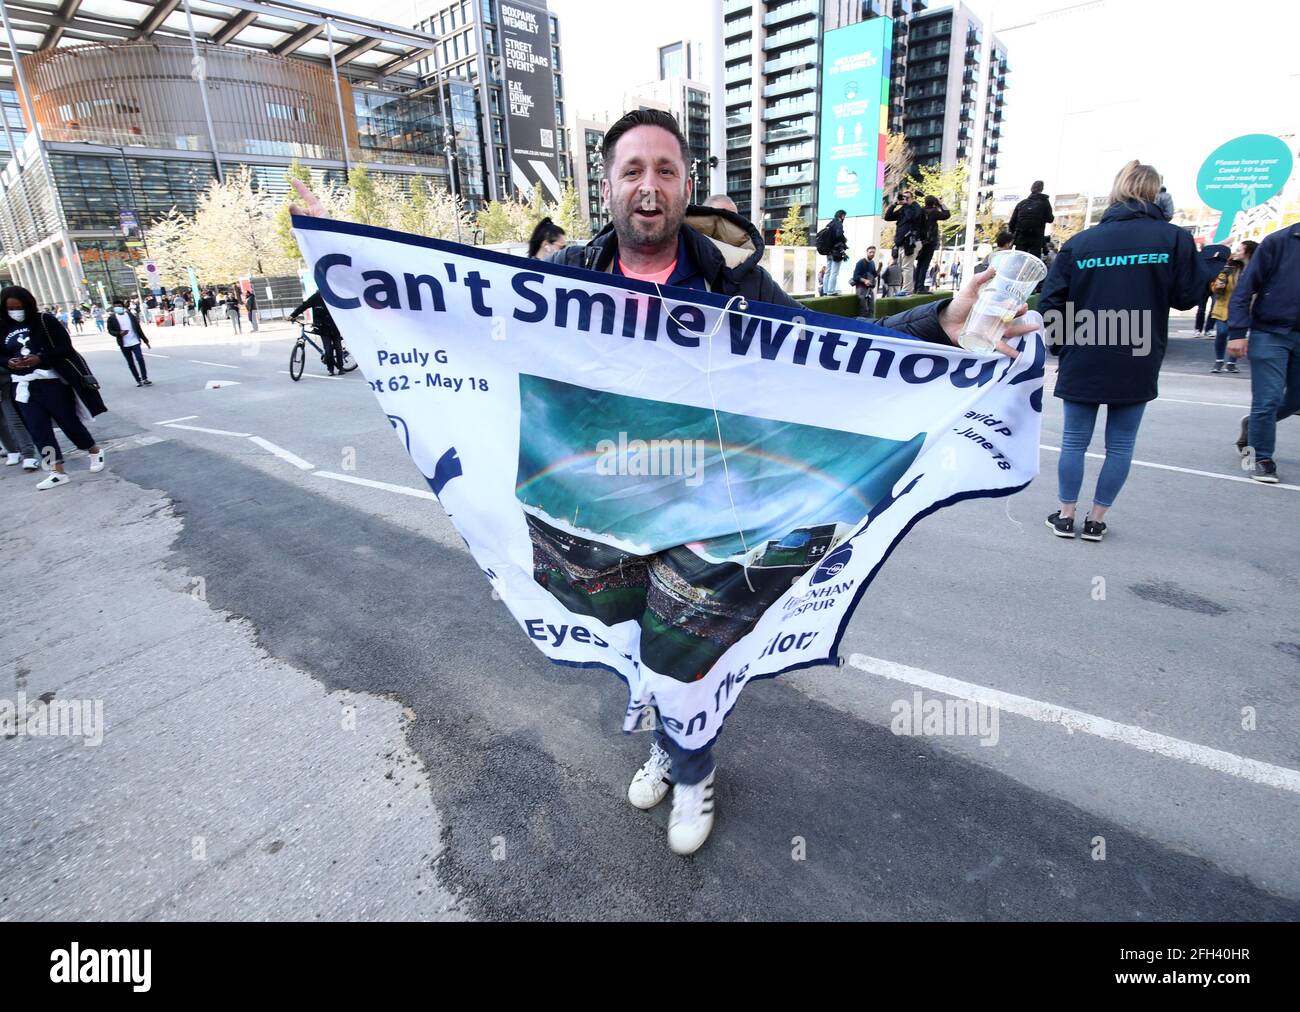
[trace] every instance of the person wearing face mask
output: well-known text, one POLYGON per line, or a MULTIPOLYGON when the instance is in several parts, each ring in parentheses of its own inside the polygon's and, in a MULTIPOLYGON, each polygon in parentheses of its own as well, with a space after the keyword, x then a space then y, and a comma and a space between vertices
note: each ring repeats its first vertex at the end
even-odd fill
POLYGON ((69 334, 53 315, 39 313, 31 291, 16 285, 0 289, 0 349, 13 386, 13 399, 38 452, 49 461, 53 472, 36 486, 39 491, 57 487, 71 481, 64 471, 62 449, 53 431, 56 424, 75 445, 89 454, 92 473, 105 468, 104 453, 84 424, 107 410, 98 391, 98 386, 85 361, 73 346, 69 334))
POLYGON ((138 387, 153 385, 148 376, 141 345, 151 346, 138 317, 127 310, 119 298, 114 302, 113 312, 108 321, 108 331, 116 340, 138 387))

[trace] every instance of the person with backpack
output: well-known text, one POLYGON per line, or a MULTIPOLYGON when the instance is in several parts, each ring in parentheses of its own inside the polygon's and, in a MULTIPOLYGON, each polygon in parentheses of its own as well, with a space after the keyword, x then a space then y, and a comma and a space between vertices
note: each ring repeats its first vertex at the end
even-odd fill
POLYGON ((921 239, 921 245, 916 266, 916 276, 919 280, 914 293, 929 292, 935 288, 938 271, 937 265, 931 270, 931 261, 939 243, 938 222, 948 220, 952 215, 937 196, 926 195, 922 210, 924 217, 924 228, 921 239))
POLYGON ((827 258, 826 268, 821 289, 821 295, 833 295, 838 293, 838 277, 841 263, 847 261, 847 240, 843 225, 847 212, 843 210, 838 210, 827 225, 817 235, 815 240, 817 252, 827 258))
POLYGON ((911 294, 916 264, 916 253, 923 240, 926 229, 926 216, 922 208, 916 204, 912 190, 904 189, 898 195, 896 200, 883 214, 884 221, 896 222, 893 256, 901 271, 901 278, 898 294, 911 294))
POLYGON ((1014 248, 1031 254, 1041 260, 1045 239, 1045 226, 1055 221, 1050 200, 1043 194, 1044 182, 1040 180, 1032 182, 1030 195, 1018 203, 1014 209, 1007 227, 1014 237, 1014 248))
MULTIPOLYGON (((1209 314, 1215 330, 1214 347, 1215 361, 1210 371, 1218 374, 1225 369, 1225 356, 1228 343, 1228 313, 1229 303, 1238 281, 1246 268, 1259 244, 1251 240, 1244 240, 1236 248, 1222 271, 1214 279, 1208 286, 1215 300, 1209 314)), ((1239 371, 1234 358, 1226 361, 1226 372, 1235 373, 1239 371)))

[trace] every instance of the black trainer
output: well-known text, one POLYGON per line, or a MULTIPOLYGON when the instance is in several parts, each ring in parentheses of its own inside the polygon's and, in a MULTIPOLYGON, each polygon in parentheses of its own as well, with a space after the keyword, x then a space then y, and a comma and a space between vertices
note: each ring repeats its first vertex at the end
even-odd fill
POLYGON ((1224 362, 1221 360, 1216 360, 1216 361, 1210 370, 1213 373, 1220 373, 1224 366, 1224 362))
POLYGON ((1265 483, 1277 483, 1281 480, 1278 475, 1274 461, 1267 459, 1258 459, 1250 476, 1254 480, 1265 483))
POLYGON ((1245 456, 1247 452, 1248 442, 1248 429, 1249 415, 1243 415, 1240 420, 1239 435, 1235 445, 1241 455, 1245 456))
POLYGON ((1239 371, 1237 365, 1233 362, 1228 362, 1226 365, 1226 371, 1229 373, 1238 373, 1239 371))
POLYGON ((1085 518, 1081 537, 1084 540, 1099 542, 1103 539, 1107 526, 1104 522, 1093 521, 1089 518, 1085 518))
POLYGON ((1075 538, 1074 517, 1064 518, 1057 510, 1046 519, 1046 524, 1058 538, 1075 538))

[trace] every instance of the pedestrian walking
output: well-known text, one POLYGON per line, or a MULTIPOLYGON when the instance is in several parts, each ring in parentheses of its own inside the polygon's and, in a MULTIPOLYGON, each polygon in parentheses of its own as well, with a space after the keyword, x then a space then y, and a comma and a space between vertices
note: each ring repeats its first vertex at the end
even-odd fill
MULTIPOLYGON (((1207 336, 1214 330, 1214 322, 1209 315, 1215 300, 1213 292, 1208 289, 1204 297, 1198 305, 1193 329, 1197 337, 1207 336)), ((1220 244, 1211 244, 1202 248, 1201 256, 1213 269, 1214 274, 1221 272, 1226 266, 1232 252, 1230 247, 1220 244)))
POLYGON ((73 307, 71 314, 72 321, 77 333, 80 334, 83 332, 83 312, 79 305, 73 307))
POLYGON ((39 313, 33 295, 25 288, 11 285, 0 292, 0 305, 5 313, 0 322, 0 342, 12 380, 14 400, 37 451, 49 461, 53 472, 36 486, 40 491, 57 487, 71 480, 65 473, 62 449, 53 431, 56 424, 78 448, 88 452, 91 472, 101 471, 105 467, 104 452, 85 426, 88 419, 106 411, 95 380, 83 358, 74 350, 69 334, 54 315, 39 313))
POLYGON ((91 307, 91 316, 97 330, 101 333, 105 331, 105 314, 103 309, 100 305, 96 304, 91 307))
POLYGON ((114 336, 136 382, 137 387, 153 385, 148 376, 142 346, 151 346, 138 317, 128 311, 120 299, 115 301, 113 314, 108 323, 108 332, 114 336))
POLYGON ((1108 208, 1098 225, 1080 232, 1065 243, 1046 280, 1039 305, 1045 319, 1050 350, 1061 357, 1054 394, 1063 401, 1064 423, 1058 467, 1059 509, 1047 518, 1047 525, 1057 537, 1074 538, 1076 506, 1083 479, 1085 457, 1101 405, 1106 405, 1105 458, 1098 477, 1091 510, 1085 515, 1081 536, 1088 541, 1101 541, 1108 527, 1103 519, 1126 482, 1145 405, 1158 396, 1158 374, 1166 351, 1169 310, 1191 308, 1200 298, 1211 277, 1188 232, 1168 223, 1154 202, 1161 180, 1155 168, 1132 160, 1115 177, 1108 208), (1110 334, 1111 322, 1122 315, 1125 324, 1110 334), (1074 327, 1081 328, 1076 342, 1074 327))
POLYGON ((859 306, 859 318, 874 319, 875 313, 875 297, 876 287, 879 280, 879 266, 875 259, 877 250, 875 246, 868 246, 863 257, 856 263, 851 282, 857 295, 859 306))
POLYGON ((916 254, 923 241, 926 229, 926 217, 922 207, 916 204, 913 192, 907 188, 899 192, 895 200, 883 215, 884 221, 896 222, 893 255, 902 272, 898 290, 899 295, 911 293, 917 263, 916 254))
POLYGON ((1274 459, 1277 421, 1300 411, 1300 222, 1274 232, 1261 241, 1235 287, 1228 305, 1228 352, 1236 357, 1247 356, 1250 363, 1252 398, 1250 414, 1242 419, 1238 447, 1244 454, 1253 450, 1254 464, 1251 477, 1260 482, 1275 483, 1280 481, 1274 459))
POLYGON ((232 324, 232 328, 235 333, 242 333, 242 329, 240 309, 240 303, 238 297, 234 291, 231 291, 223 293, 223 302, 226 315, 232 324))
MULTIPOLYGON (((1251 240, 1244 240, 1234 250, 1224 269, 1211 282, 1209 287, 1215 299, 1209 315, 1215 328, 1214 349, 1215 360, 1210 372, 1219 373, 1225 369, 1225 357, 1228 341, 1228 315, 1229 301, 1241 275, 1259 244, 1251 240)), ((1226 370, 1231 373, 1239 372, 1235 358, 1229 357, 1226 362, 1226 370)))
POLYGON ((203 293, 199 301, 199 310, 204 327, 208 327, 210 322, 209 315, 215 304, 210 291, 203 293))
POLYGON ((259 328, 255 291, 250 287, 245 296, 245 307, 252 332, 256 333, 259 328))
POLYGON ((38 455, 31 436, 22 420, 14 400, 14 385, 12 375, 7 366, 8 355, 0 352, 0 440, 6 455, 6 466, 22 465, 23 470, 32 471, 39 469, 38 455))
POLYGON ((1027 252, 1041 259, 1045 240, 1045 226, 1055 220, 1050 201, 1043 192, 1044 182, 1040 180, 1032 183, 1030 195, 1019 202, 1014 209, 1008 224, 1008 230, 1014 235, 1014 248, 1027 252))

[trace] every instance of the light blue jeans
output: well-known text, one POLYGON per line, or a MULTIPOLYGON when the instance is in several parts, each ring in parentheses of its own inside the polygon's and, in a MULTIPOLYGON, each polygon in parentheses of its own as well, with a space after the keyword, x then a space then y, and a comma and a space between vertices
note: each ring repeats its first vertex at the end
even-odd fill
MULTIPOLYGON (((1123 486, 1130 470, 1137 433, 1145 408, 1145 403, 1119 405, 1107 405, 1105 433, 1105 459, 1098 477, 1093 501, 1096 505, 1109 508, 1123 486)), ((1084 475, 1085 454, 1091 441, 1100 405, 1064 400, 1064 426, 1058 470, 1059 501, 1067 506, 1077 502, 1084 475)))
POLYGON ((833 295, 838 293, 838 278, 841 262, 832 257, 828 257, 823 282, 822 295, 833 295))

